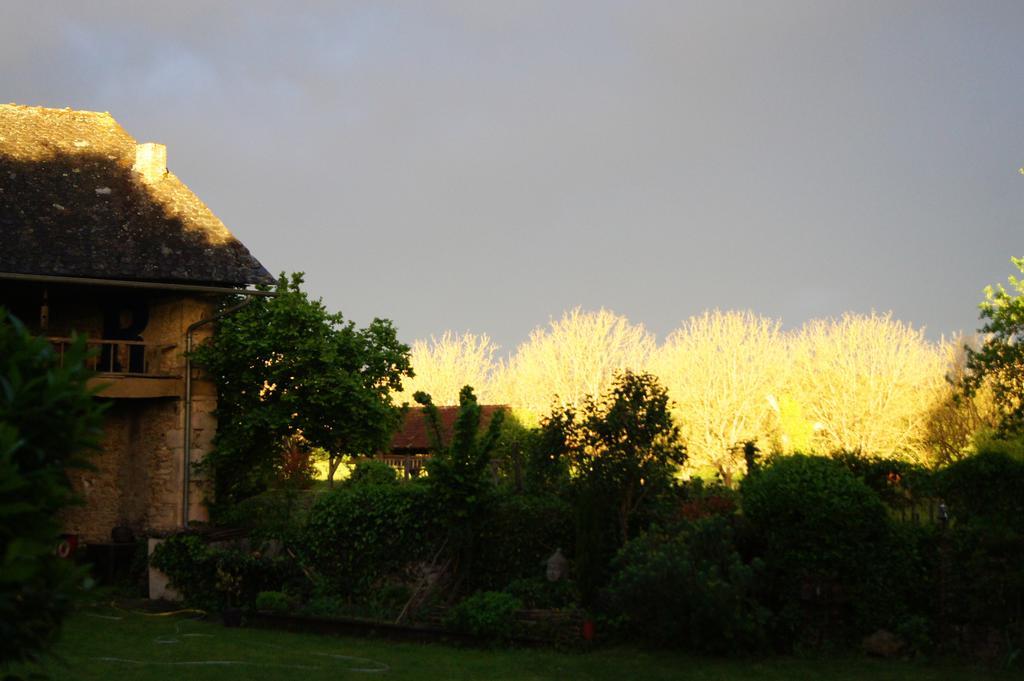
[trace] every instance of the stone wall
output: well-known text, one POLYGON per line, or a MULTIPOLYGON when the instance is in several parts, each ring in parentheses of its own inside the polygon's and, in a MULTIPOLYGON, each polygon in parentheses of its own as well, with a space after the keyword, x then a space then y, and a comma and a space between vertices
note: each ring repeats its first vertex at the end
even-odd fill
MULTIPOLYGON (((92 459, 95 470, 71 472, 72 482, 85 504, 69 510, 64 517, 66 532, 78 534, 84 543, 110 541, 111 528, 121 525, 129 526, 137 535, 162 534, 182 526, 184 433, 184 394, 176 397, 111 399, 105 418, 102 448, 92 459)), ((185 298, 163 294, 150 300, 150 320, 142 335, 144 342, 174 344, 175 348, 162 355, 161 371, 185 376, 185 334, 189 324, 214 314, 216 300, 211 298, 185 298)), ((192 462, 200 462, 210 449, 215 430, 216 386, 194 369, 192 416, 192 462)), ((207 520, 205 501, 211 486, 193 471, 190 489, 190 520, 207 520)), ((194 333, 194 342, 199 343, 212 332, 212 325, 205 325, 194 333)))

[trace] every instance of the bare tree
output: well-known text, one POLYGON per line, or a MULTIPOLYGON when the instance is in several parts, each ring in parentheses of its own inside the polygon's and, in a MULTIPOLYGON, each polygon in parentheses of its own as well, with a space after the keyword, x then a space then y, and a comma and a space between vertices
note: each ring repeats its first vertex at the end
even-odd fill
POLYGON ((435 405, 459 405, 460 390, 467 385, 472 386, 482 404, 494 399, 492 387, 493 375, 497 367, 495 356, 498 348, 487 334, 457 333, 447 331, 439 338, 432 336, 426 341, 420 340, 413 343, 411 349, 411 363, 416 376, 403 381, 403 391, 395 396, 397 401, 410 401, 413 394, 418 391, 428 393, 435 405))
POLYGON ((772 411, 770 401, 784 383, 787 370, 786 343, 778 321, 747 312, 715 310, 687 320, 669 336, 653 357, 651 368, 667 388, 674 403, 673 413, 689 452, 689 465, 697 470, 712 468, 728 480, 743 469, 742 443, 754 440, 765 441, 771 429, 772 411))
POLYGON ((586 399, 597 400, 611 385, 616 372, 626 370, 642 370, 655 347, 654 337, 641 325, 631 324, 627 318, 605 309, 589 313, 577 307, 550 323, 548 327, 535 329, 530 336, 502 366, 499 391, 505 400, 528 422, 548 412, 556 400, 559 407, 580 407, 586 399))
POLYGON ((944 385, 947 355, 941 344, 930 343, 924 338, 923 331, 893 319, 890 314, 881 315, 873 313, 869 315, 844 314, 840 319, 814 320, 806 323, 793 340, 793 370, 789 384, 789 393, 799 396, 808 416, 817 424, 817 446, 826 451, 845 450, 877 455, 902 455, 912 460, 923 461, 928 457, 924 443, 927 415, 944 385))

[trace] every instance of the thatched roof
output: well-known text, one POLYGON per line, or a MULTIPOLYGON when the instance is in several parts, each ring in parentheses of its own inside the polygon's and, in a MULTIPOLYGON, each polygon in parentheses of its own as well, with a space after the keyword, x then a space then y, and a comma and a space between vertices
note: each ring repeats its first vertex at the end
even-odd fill
POLYGON ((274 281, 265 269, 183 182, 166 170, 166 151, 161 145, 140 145, 107 113, 0 104, 0 272, 239 286, 274 281))

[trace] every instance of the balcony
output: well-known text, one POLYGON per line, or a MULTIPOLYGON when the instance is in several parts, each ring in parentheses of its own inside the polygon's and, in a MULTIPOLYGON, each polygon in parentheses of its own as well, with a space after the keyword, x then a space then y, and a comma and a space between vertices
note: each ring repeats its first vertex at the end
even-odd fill
MULTIPOLYGON (((169 354, 178 346, 174 344, 158 344, 141 341, 111 340, 86 340, 91 351, 86 365, 98 374, 88 382, 91 387, 99 387, 98 396, 114 398, 180 397, 183 388, 181 375, 172 370, 176 363, 175 357, 169 354)), ((73 341, 69 338, 52 337, 48 339, 54 346, 62 363, 66 351, 73 341)))

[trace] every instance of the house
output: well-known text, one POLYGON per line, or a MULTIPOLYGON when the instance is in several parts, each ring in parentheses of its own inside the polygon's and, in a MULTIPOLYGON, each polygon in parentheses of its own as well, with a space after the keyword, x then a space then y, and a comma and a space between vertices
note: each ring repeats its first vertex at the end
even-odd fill
MULTIPOLYGON (((410 408, 404 414, 399 428, 393 436, 388 450, 378 454, 374 458, 385 462, 408 477, 418 475, 425 461, 429 459, 434 450, 435 436, 430 433, 430 425, 421 408, 410 408)), ((444 446, 450 443, 459 411, 459 406, 437 406, 437 411, 441 442, 444 446)), ((481 416, 480 421, 481 433, 487 429, 495 413, 508 408, 501 405, 480 405, 481 416)))
POLYGON ((0 302, 37 334, 49 337, 60 352, 74 333, 85 334, 97 351, 93 360, 100 399, 107 401, 102 449, 93 459, 95 470, 74 472, 71 481, 85 503, 66 512, 65 529, 86 543, 110 542, 113 528, 128 528, 137 536, 168 532, 205 517, 204 482, 185 461, 199 462, 209 449, 215 430, 215 384, 189 369, 185 349, 210 333, 219 302, 253 284, 271 283, 274 279, 194 193, 166 167, 167 151, 163 145, 137 142, 107 113, 0 104, 0 302))

